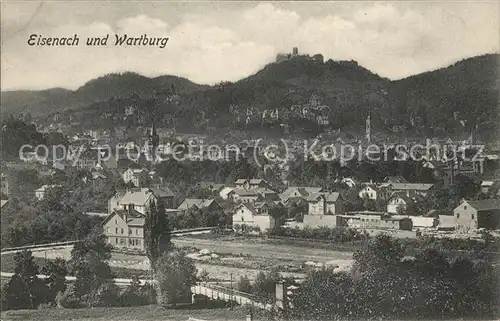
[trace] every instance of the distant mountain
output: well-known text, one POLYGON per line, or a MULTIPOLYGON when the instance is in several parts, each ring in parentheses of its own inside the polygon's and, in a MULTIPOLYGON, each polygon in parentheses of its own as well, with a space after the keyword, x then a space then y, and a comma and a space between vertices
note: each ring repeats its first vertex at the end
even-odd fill
POLYGON ((392 82, 393 104, 407 117, 415 123, 415 127, 420 127, 430 133, 444 135, 457 129, 469 133, 477 127, 478 132, 486 136, 497 135, 500 111, 499 95, 500 91, 500 54, 488 54, 463 60, 447 67, 413 76, 400 80, 392 82))
POLYGON ((35 113, 37 109, 44 105, 46 101, 55 100, 62 100, 67 98, 71 94, 70 90, 58 88, 36 91, 25 90, 15 91, 2 91, 0 103, 2 113, 24 113, 28 112, 35 113))
POLYGON ((184 78, 175 76, 162 76, 153 78, 149 78, 132 72, 110 74, 91 80, 76 90, 74 91, 59 88, 39 91, 8 91, 2 92, 1 99, 1 113, 30 113, 34 116, 80 108, 84 108, 95 102, 103 101, 114 98, 126 98, 136 95, 144 99, 148 99, 159 93, 172 90, 172 87, 179 95, 206 88, 207 86, 196 84, 184 78))
POLYGON ((321 130, 316 117, 328 117, 330 128, 353 131, 362 134, 366 117, 371 114, 373 131, 399 135, 446 136, 469 135, 476 126, 479 136, 489 139, 497 134, 495 130, 499 121, 499 54, 488 54, 463 60, 447 67, 395 81, 391 81, 367 70, 354 61, 328 61, 324 63, 305 58, 293 59, 279 63, 270 63, 255 74, 233 83, 222 83, 216 86, 206 86, 195 84, 184 78, 169 76, 150 78, 133 73, 111 74, 90 81, 75 91, 56 89, 41 91, 3 92, 1 101, 2 112, 30 112, 34 115, 49 115, 55 112, 67 111, 73 118, 93 126, 105 126, 114 127, 125 124, 129 127, 145 125, 152 119, 151 110, 155 110, 154 117, 160 126, 205 130, 210 127, 258 130, 286 122, 296 129, 321 130), (136 106, 134 113, 124 117, 125 106, 136 106), (172 101, 173 92, 178 96, 172 101))

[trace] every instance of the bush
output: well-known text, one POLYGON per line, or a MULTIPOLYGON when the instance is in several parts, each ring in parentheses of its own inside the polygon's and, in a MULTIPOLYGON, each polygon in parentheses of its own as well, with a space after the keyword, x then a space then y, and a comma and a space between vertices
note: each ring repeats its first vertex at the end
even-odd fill
POLYGON ((196 283, 197 279, 196 275, 197 271, 193 260, 186 256, 185 252, 176 249, 175 251, 162 255, 159 260, 155 272, 155 276, 157 289, 157 294, 158 304, 163 305, 182 303, 187 301, 191 301, 191 287, 196 283))
POLYGON ((338 243, 353 242, 351 241, 366 239, 367 237, 366 233, 361 233, 354 229, 342 227, 336 227, 332 228, 328 227, 321 227, 311 228, 307 227, 303 229, 291 228, 276 227, 268 231, 270 236, 288 237, 306 239, 311 239, 324 240, 338 243))
POLYGON ((354 269, 349 272, 337 272, 330 270, 311 271, 292 298, 293 312, 300 318, 306 317, 315 319, 332 318, 340 319, 347 318, 361 319, 372 318, 383 319, 394 318, 398 319, 402 318, 423 319, 498 317, 500 312, 498 310, 500 294, 500 270, 483 260, 472 260, 466 257, 449 259, 438 249, 429 248, 419 253, 412 261, 404 258, 404 247, 401 241, 385 235, 379 235, 354 254, 354 269))
POLYGON ((88 302, 88 306, 109 307, 120 306, 120 297, 119 293, 120 293, 118 286, 111 280, 107 280, 107 281, 100 285, 98 289, 96 294, 89 296, 90 300, 88 302))
POLYGON ((236 286, 238 290, 238 291, 246 293, 252 293, 252 286, 249 279, 245 276, 243 278, 242 276, 236 286))
POLYGON ((55 300, 58 307, 63 308, 69 308, 71 309, 84 307, 79 297, 75 294, 75 289, 73 284, 72 286, 72 284, 68 286, 64 292, 59 292, 57 295, 55 300))
POLYGON ((138 306, 151 304, 153 301, 150 300, 151 292, 144 292, 141 285, 140 286, 140 281, 138 277, 134 276, 131 283, 127 288, 120 296, 120 306, 138 306))

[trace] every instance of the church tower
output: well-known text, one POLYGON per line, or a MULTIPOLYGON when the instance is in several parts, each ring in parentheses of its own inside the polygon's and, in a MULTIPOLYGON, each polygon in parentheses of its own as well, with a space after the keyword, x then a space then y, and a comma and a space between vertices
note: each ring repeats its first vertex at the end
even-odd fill
POLYGON ((366 138, 367 142, 370 143, 371 141, 371 113, 369 113, 366 119, 366 138))
POLYGON ((156 162, 156 152, 159 145, 159 136, 157 133, 155 124, 154 119, 148 136, 149 140, 149 143, 152 148, 152 163, 155 164, 156 162))

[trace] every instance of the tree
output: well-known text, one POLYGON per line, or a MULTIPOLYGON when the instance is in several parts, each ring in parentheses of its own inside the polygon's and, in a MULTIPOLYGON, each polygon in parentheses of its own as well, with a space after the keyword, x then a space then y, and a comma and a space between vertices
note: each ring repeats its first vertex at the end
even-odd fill
POLYGON ((242 276, 237 284, 237 290, 241 292, 248 293, 252 293, 252 286, 249 279, 245 276, 242 276))
POLYGON ((353 257, 355 261, 354 265, 354 269, 362 273, 374 269, 383 269, 388 266, 396 264, 400 262, 404 255, 404 249, 398 240, 384 234, 379 234, 364 247, 354 253, 353 257))
POLYGON ((196 276, 197 272, 196 268, 192 259, 188 258, 184 252, 180 250, 167 253, 163 253, 157 262, 156 267, 156 272, 157 298, 158 304, 163 305, 171 304, 175 305, 184 300, 190 300, 190 290, 191 286, 195 285, 197 280, 196 276))
POLYGON ((271 217, 275 220, 275 225, 280 226, 284 224, 284 221, 287 215, 287 210, 281 205, 275 205, 271 207, 268 212, 271 217))
POLYGON ((266 298, 271 301, 275 300, 275 295, 276 285, 281 279, 280 273, 274 269, 267 273, 261 272, 257 275, 252 288, 254 294, 263 298, 266 298))
POLYGON ((330 269, 322 269, 318 271, 314 270, 309 273, 298 289, 291 298, 291 303, 293 307, 293 314, 299 317, 306 315, 312 319, 321 320, 327 316, 333 319, 342 319, 342 316, 348 316, 351 305, 351 289, 353 285, 352 279, 348 273, 337 273, 330 269))
POLYGON ((198 279, 202 282, 208 282, 210 280, 210 276, 208 271, 205 269, 203 269, 200 273, 199 277, 198 279))
POLYGON ((144 291, 149 289, 149 285, 142 286, 138 276, 133 274, 132 278, 131 283, 121 295, 120 298, 120 306, 133 306, 144 305, 152 303, 149 299, 151 295, 151 291, 144 291))
POLYGON ((113 277, 111 270, 107 262, 110 258, 111 246, 105 242, 105 236, 96 229, 93 233, 88 236, 83 242, 76 243, 71 253, 71 259, 69 262, 70 269, 76 278, 75 285, 75 294, 85 303, 89 306, 99 305, 102 297, 100 294, 110 288, 107 284, 113 277))
POLYGON ((172 248, 172 244, 170 240, 170 235, 171 227, 164 207, 161 203, 157 206, 154 202, 151 202, 149 208, 145 221, 145 235, 144 239, 146 251, 152 270, 155 271, 158 259, 164 254, 169 252, 172 248))
POLYGON ((295 201, 290 204, 289 203, 288 212, 288 218, 293 218, 297 220, 299 222, 303 222, 304 215, 308 213, 308 205, 306 201, 302 199, 298 199, 300 200, 295 201))
POLYGON ((49 260, 43 267, 41 271, 43 275, 46 275, 45 283, 48 291, 47 296, 47 300, 51 302, 54 301, 58 293, 66 291, 66 286, 65 279, 68 272, 67 269, 65 260, 61 258, 57 258, 54 260, 49 260))
POLYGON ((46 289, 44 283, 37 277, 38 271, 38 267, 35 263, 31 251, 24 251, 16 253, 14 260, 16 265, 14 270, 14 274, 10 280, 6 287, 6 303, 8 308, 13 309, 35 309, 38 305, 44 301, 46 289))

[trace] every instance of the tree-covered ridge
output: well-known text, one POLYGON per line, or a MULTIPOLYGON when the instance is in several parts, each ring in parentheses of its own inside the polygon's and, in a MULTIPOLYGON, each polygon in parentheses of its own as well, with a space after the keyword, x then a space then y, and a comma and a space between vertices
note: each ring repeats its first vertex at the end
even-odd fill
POLYGON ((33 98, 33 92, 7 92, 2 95, 2 112, 37 112, 48 116, 44 121, 53 122, 52 113, 70 109, 73 121, 104 127, 126 125, 132 127, 149 123, 153 109, 160 126, 206 131, 213 127, 260 130, 286 123, 298 129, 319 130, 316 117, 326 117, 329 121, 327 128, 346 130, 352 128, 359 133, 363 131, 366 116, 371 110, 373 130, 397 134, 406 133, 430 136, 446 136, 469 133, 476 127, 482 138, 489 139, 494 138, 499 111, 498 101, 499 83, 497 75, 499 54, 489 54, 463 60, 447 67, 394 81, 382 78, 352 61, 328 61, 324 63, 307 60, 293 60, 270 64, 255 74, 234 83, 223 83, 213 86, 196 85, 183 78, 168 76, 150 78, 133 73, 111 74, 92 80, 74 92, 59 92, 46 98, 33 98), (320 108, 309 106, 310 99, 315 96, 318 100, 320 108), (125 111, 126 106, 135 106, 135 111, 126 118, 125 111), (304 111, 310 109, 306 117, 304 111))

